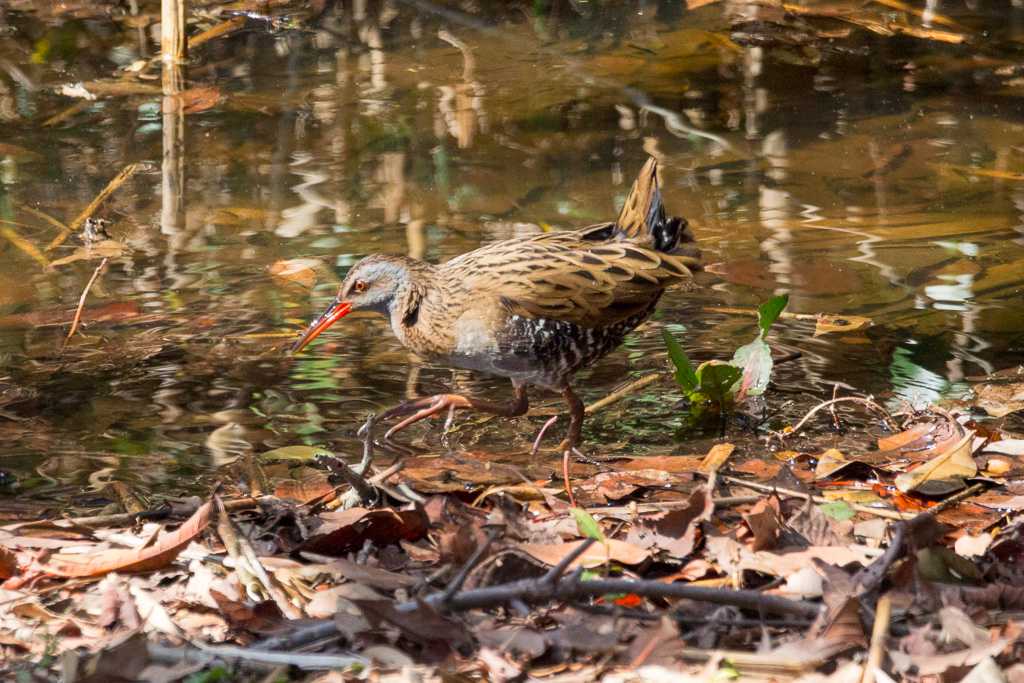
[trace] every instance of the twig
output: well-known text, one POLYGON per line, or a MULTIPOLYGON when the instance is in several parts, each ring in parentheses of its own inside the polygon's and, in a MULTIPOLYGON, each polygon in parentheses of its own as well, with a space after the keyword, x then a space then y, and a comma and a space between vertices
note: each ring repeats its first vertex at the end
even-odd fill
POLYGON ((87 296, 95 281, 108 262, 108 258, 105 256, 95 270, 92 276, 86 285, 82 293, 77 307, 67 336, 62 345, 62 352, 78 329, 87 296))
POLYGON ((367 659, 354 655, 312 654, 293 652, 282 652, 231 646, 206 646, 176 648, 151 643, 147 645, 149 657, 154 661, 171 664, 188 663, 195 663, 207 665, 227 660, 239 660, 249 663, 274 666, 285 664, 308 670, 343 669, 359 664, 367 664, 367 659))
POLYGON ((887 427, 894 431, 898 431, 898 426, 887 410, 869 398, 857 397, 840 397, 820 403, 809 411, 790 431, 784 433, 776 432, 772 434, 781 440, 798 432, 807 422, 812 417, 821 410, 839 403, 858 403, 879 414, 885 422, 887 427))
POLYGON ((564 557, 541 578, 541 582, 552 587, 560 580, 568 567, 579 558, 596 542, 596 538, 588 537, 573 550, 564 557))
POLYGON ((380 493, 361 475, 348 466, 345 462, 333 455, 318 455, 316 459, 329 469, 331 473, 340 476, 355 491, 364 507, 372 507, 380 500, 380 493))
POLYGON ((187 48, 191 50, 209 41, 234 32, 244 28, 248 18, 244 16, 235 16, 225 21, 215 25, 195 35, 191 36, 187 39, 187 48))
POLYGON ((585 407, 585 414, 591 414, 619 401, 628 396, 652 384, 665 377, 665 373, 658 372, 645 375, 613 391, 604 397, 585 407))
POLYGON ((141 163, 132 163, 127 166, 111 180, 108 184, 72 222, 68 225, 67 230, 57 235, 47 246, 46 251, 51 251, 62 244, 68 236, 82 227, 87 219, 91 217, 103 202, 141 168, 141 163))
MULTIPOLYGON (((389 478, 403 469, 404 463, 399 461, 394 463, 383 471, 372 476, 368 479, 368 483, 373 486, 380 488, 387 493, 388 489, 382 484, 389 478)), ((330 502, 324 506, 328 509, 346 509, 355 505, 358 501, 358 495, 353 488, 343 495, 330 502)))
POLYGON ((14 246, 26 254, 38 263, 44 268, 50 267, 49 261, 32 242, 23 237, 12 227, 15 223, 8 221, 0 221, 5 224, 0 227, 0 234, 14 246))
MULTIPOLYGON (((725 481, 768 493, 774 493, 796 498, 809 499, 816 503, 825 503, 834 502, 826 498, 797 491, 754 482, 750 482, 740 478, 727 476, 721 477, 725 481)), ((914 516, 884 508, 876 508, 854 503, 847 503, 856 511, 898 521, 910 520, 914 516)))
MULTIPOLYGON (((413 613, 424 603, 435 609, 459 612, 519 602, 526 604, 540 604, 554 601, 571 602, 586 597, 596 597, 612 594, 633 594, 648 597, 685 599, 738 607, 760 613, 769 613, 813 619, 819 615, 820 606, 756 591, 706 587, 680 583, 666 583, 656 580, 630 580, 618 579, 582 580, 582 572, 578 571, 552 584, 545 583, 543 577, 526 579, 500 585, 470 590, 452 596, 446 603, 441 602, 444 592, 395 605, 397 613, 413 613)), ((268 639, 255 646, 265 649, 293 649, 334 636, 338 633, 337 623, 331 620, 318 622, 299 629, 286 636, 268 639)))
MULTIPOLYGON (((584 597, 603 596, 609 594, 632 594, 649 597, 688 599, 724 605, 730 605, 759 612, 801 616, 812 618, 818 615, 820 606, 749 590, 737 590, 696 586, 680 583, 665 583, 655 580, 600 579, 585 581, 576 573, 560 580, 553 585, 546 584, 540 579, 526 579, 502 585, 469 590, 452 597, 445 607, 451 611, 461 611, 497 606, 517 599, 529 604, 545 603, 554 600, 565 602, 584 597)), ((418 601, 410 601, 397 605, 395 609, 401 613, 414 612, 422 601, 435 608, 442 608, 439 593, 418 601)))
MULTIPOLYGON (((131 525, 138 521, 149 520, 159 520, 168 517, 173 511, 170 505, 165 502, 158 507, 136 513, 119 513, 79 517, 69 517, 43 521, 47 523, 60 522, 69 522, 77 526, 93 528, 108 526, 120 526, 131 525)), ((259 507, 262 502, 277 500, 272 495, 258 498, 250 498, 230 500, 224 503, 226 509, 230 511, 244 510, 259 507)), ((191 513, 187 511, 181 512, 186 515, 191 513)))
POLYGON ((881 667, 885 653, 885 647, 890 625, 891 613, 891 597, 887 594, 879 598, 876 608, 869 651, 863 670, 860 683, 875 683, 875 671, 881 667))
POLYGON ((986 485, 977 483, 927 510, 920 513, 895 525, 892 538, 886 551, 869 565, 860 570, 854 578, 854 583, 859 587, 858 591, 861 596, 872 593, 880 587, 890 567, 903 555, 909 533, 925 524, 934 523, 938 513, 983 490, 986 485))
POLYGON ((835 383, 833 389, 832 404, 829 409, 832 419, 833 427, 836 432, 840 432, 842 428, 841 425, 838 414, 835 408, 835 401, 838 397, 839 388, 839 384, 835 383))
POLYGON ((474 569, 490 548, 497 536, 497 529, 490 529, 484 542, 479 545, 471 556, 460 569, 456 575, 445 588, 440 598, 441 604, 447 604, 451 599, 463 586, 473 568, 474 569))

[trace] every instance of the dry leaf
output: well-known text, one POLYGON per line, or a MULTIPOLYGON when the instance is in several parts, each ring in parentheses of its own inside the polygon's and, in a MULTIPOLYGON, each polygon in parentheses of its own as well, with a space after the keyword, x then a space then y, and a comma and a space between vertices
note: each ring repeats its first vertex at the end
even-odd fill
MULTIPOLYGON (((629 565, 639 564, 647 559, 651 555, 648 551, 634 544, 614 539, 607 539, 607 547, 599 543, 595 543, 570 565, 570 569, 581 566, 588 568, 602 565, 609 560, 629 565)), ((540 562, 553 566, 557 564, 566 556, 575 550, 584 540, 558 544, 520 544, 518 548, 540 562)))
POLYGON ((903 493, 915 492, 927 495, 943 495, 963 489, 966 485, 964 479, 977 475, 978 469, 972 456, 973 432, 968 432, 961 440, 945 452, 912 470, 898 475, 895 480, 896 487, 903 493))
POLYGON ((1024 410, 1024 383, 1001 383, 981 384, 975 388, 975 404, 986 411, 990 415, 994 417, 1002 417, 1018 411, 1024 410))
POLYGON ((730 443, 715 444, 702 461, 700 468, 702 472, 708 472, 719 469, 723 466, 735 449, 735 445, 730 443))
POLYGON ((138 572, 155 570, 170 564, 185 547, 204 530, 209 523, 212 503, 208 502, 202 506, 184 523, 175 531, 164 535, 153 544, 140 548, 107 550, 96 553, 79 555, 59 554, 51 556, 46 564, 41 567, 42 571, 48 575, 68 578, 97 576, 114 571, 125 572, 138 572))
POLYGON ((770 549, 775 546, 779 538, 781 530, 781 521, 778 497, 764 497, 754 505, 749 512, 742 515, 744 521, 750 529, 754 536, 752 550, 757 551, 770 549))
POLYGON ((819 314, 816 319, 814 338, 829 333, 839 333, 857 331, 872 325, 872 320, 868 317, 848 315, 844 316, 831 314, 819 314))
POLYGON ((286 260, 278 260, 269 267, 270 275, 283 284, 296 284, 308 289, 313 289, 318 279, 317 272, 323 265, 315 259, 303 258, 286 260))
POLYGON ((1024 439, 1005 439, 1003 440, 990 442, 982 449, 984 453, 994 453, 1015 456, 1024 456, 1024 439))

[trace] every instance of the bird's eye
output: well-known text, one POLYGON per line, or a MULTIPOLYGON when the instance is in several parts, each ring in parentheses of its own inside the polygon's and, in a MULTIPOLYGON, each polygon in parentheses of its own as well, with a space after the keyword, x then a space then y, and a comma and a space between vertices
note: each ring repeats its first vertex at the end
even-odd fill
POLYGON ((353 286, 353 291, 358 294, 363 293, 368 287, 367 283, 361 280, 357 280, 353 286))

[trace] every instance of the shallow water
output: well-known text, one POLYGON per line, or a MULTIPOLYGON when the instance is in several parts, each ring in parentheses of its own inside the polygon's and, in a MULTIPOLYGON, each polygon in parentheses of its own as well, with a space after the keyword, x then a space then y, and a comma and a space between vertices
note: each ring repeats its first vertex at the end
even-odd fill
MULTIPOLYGON (((344 4, 315 17, 297 14, 272 24, 252 17, 244 30, 193 50, 188 87, 216 86, 215 97, 184 117, 180 191, 156 77, 130 80, 150 90, 84 100, 59 93, 60 86, 106 78, 154 53, 152 2, 134 19, 64 2, 65 15, 16 1, 0 20, 0 221, 8 229, 0 243, 0 467, 18 475, 22 488, 77 493, 118 478, 150 491, 167 482, 185 490, 239 454, 308 441, 355 454, 354 430, 366 414, 411 396, 454 388, 497 398, 508 392, 506 382, 425 365, 401 348, 380 318, 352 315, 298 359, 283 353, 294 334, 327 304, 348 267, 366 253, 384 251, 442 260, 496 239, 612 219, 648 152, 662 160, 667 208, 689 219, 711 267, 697 292, 669 292, 654 319, 577 382, 585 400, 601 398, 624 380, 665 366, 660 327, 669 325, 695 359, 724 358, 754 335, 754 318, 706 311, 705 307, 751 307, 775 293, 790 292, 792 312, 870 316, 875 325, 864 331, 813 337, 814 322, 782 320, 770 336, 779 353, 800 350, 803 358, 779 367, 773 402, 831 396, 834 386, 922 402, 958 391, 965 379, 1024 360, 1024 123, 1020 67, 1024 12, 994 3, 940 8, 970 42, 963 46, 909 37, 881 38, 865 31, 800 43, 806 25, 765 7, 718 3, 687 12, 676 3, 642 3, 586 14, 587 3, 485 4, 472 13, 422 2, 344 4), (119 170, 136 161, 144 165, 99 211, 125 252, 112 257, 89 294, 85 328, 60 352, 70 319, 98 258, 44 269, 31 247, 42 250, 59 232, 39 211, 69 223, 119 170), (326 264, 313 291, 271 278, 270 265, 299 257, 326 264)), ((698 446, 676 391, 664 382, 590 420, 585 436, 597 452, 690 452, 698 446)), ((545 416, 514 422, 469 420, 452 438, 458 447, 521 453, 545 416)), ((49 260, 72 256, 82 243, 75 237, 43 255, 49 260)), ((416 443, 438 444, 435 424, 409 435, 416 443)), ((557 408, 557 397, 538 394, 539 406, 557 408)), ((879 6, 883 19, 903 15, 879 6)))

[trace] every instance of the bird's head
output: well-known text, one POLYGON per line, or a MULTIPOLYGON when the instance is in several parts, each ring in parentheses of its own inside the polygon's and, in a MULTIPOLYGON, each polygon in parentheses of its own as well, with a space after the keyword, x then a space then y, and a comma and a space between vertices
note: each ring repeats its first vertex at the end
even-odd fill
POLYGON ((396 295, 409 278, 408 265, 405 258, 382 255, 373 255, 365 258, 352 267, 342 284, 334 301, 306 330, 303 335, 292 348, 293 353, 299 352, 333 324, 352 311, 361 310, 369 310, 387 314, 396 295))

